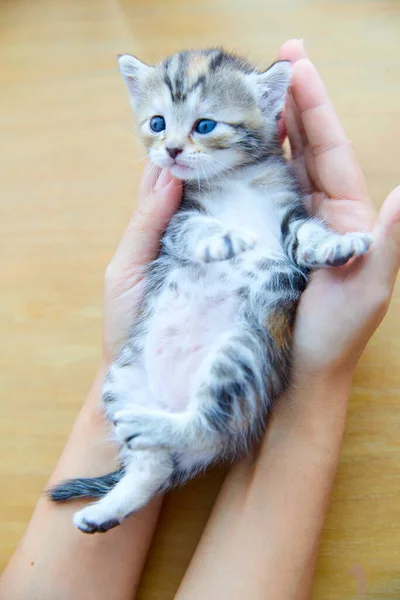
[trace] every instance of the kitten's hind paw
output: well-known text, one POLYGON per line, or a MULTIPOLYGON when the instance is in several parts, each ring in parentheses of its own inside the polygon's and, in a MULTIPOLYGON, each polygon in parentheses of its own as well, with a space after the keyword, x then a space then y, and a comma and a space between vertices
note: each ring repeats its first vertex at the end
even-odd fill
POLYGON ((373 242, 373 236, 368 233, 347 233, 340 236, 335 234, 318 246, 314 247, 310 246, 299 251, 299 261, 304 265, 311 268, 324 267, 335 267, 344 265, 353 258, 365 254, 369 249, 373 242))
POLYGON ((257 237, 251 232, 243 232, 229 231, 222 235, 214 236, 200 242, 196 250, 196 258, 201 262, 207 263, 211 262, 228 260, 234 258, 243 252, 253 249, 257 241, 257 237))
POLYGON ((73 521, 76 527, 84 533, 92 534, 98 532, 103 533, 121 524, 119 520, 108 515, 102 514, 103 511, 97 505, 93 505, 84 508, 74 514, 73 521))
POLYGON ((146 449, 159 446, 164 447, 170 447, 173 443, 175 438, 174 434, 179 424, 179 419, 176 417, 154 413, 135 409, 117 411, 114 417, 114 432, 117 440, 131 450, 142 449, 146 449))

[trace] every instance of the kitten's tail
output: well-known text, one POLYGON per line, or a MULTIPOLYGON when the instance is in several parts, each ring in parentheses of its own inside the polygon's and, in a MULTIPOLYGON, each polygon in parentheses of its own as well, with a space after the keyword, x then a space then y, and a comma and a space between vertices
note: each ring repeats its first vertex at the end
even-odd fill
POLYGON ((51 488, 46 492, 49 498, 55 502, 64 502, 70 500, 87 497, 100 498, 104 496, 119 482, 123 475, 123 470, 121 469, 102 476, 91 478, 80 478, 67 480, 51 488))

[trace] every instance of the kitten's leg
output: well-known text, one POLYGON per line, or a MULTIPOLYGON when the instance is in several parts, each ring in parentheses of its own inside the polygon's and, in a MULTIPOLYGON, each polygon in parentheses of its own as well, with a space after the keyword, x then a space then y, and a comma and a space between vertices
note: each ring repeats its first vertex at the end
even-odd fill
POLYGON ((312 268, 325 267, 329 266, 334 267, 346 264, 351 258, 363 255, 368 251, 373 241, 373 236, 368 233, 355 232, 339 234, 327 228, 321 220, 314 218, 296 218, 295 212, 292 219, 282 225, 282 232, 287 253, 300 267, 312 268))
POLYGON ((168 226, 163 242, 164 247, 171 253, 185 260, 193 260, 203 263, 232 259, 245 251, 252 249, 256 243, 256 235, 249 231, 228 229, 219 221, 209 216, 190 211, 176 214, 168 226))
MULTIPOLYGON (((251 429, 259 425, 268 403, 278 393, 268 375, 268 370, 272 362, 268 357, 267 339, 261 344, 257 334, 250 332, 236 332, 224 335, 216 344, 201 366, 193 382, 190 402, 187 411, 180 413, 169 413, 162 411, 147 410, 142 407, 119 411, 115 415, 115 432, 117 439, 131 450, 156 447, 182 451, 193 449, 202 450, 213 449, 218 450, 229 438, 236 437, 239 443, 245 441, 251 429)), ((271 357, 274 352, 271 346, 271 357)))
POLYGON ((73 520, 76 526, 82 531, 86 533, 104 532, 120 524, 126 517, 144 507, 156 493, 168 485, 169 480, 173 472, 173 461, 169 452, 152 449, 132 454, 130 460, 126 465, 124 476, 107 495, 94 504, 90 505, 75 513, 73 520))
POLYGON ((102 393, 102 400, 107 417, 112 422, 116 411, 132 406, 141 405, 150 405, 152 399, 149 390, 146 372, 142 365, 140 357, 127 346, 122 351, 116 361, 111 364, 107 372, 103 386, 102 393))

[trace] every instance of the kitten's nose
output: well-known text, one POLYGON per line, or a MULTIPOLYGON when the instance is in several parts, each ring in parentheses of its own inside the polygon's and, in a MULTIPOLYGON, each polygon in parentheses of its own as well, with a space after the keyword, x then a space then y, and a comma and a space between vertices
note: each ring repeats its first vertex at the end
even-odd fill
POLYGON ((167 146, 166 150, 170 157, 174 159, 176 158, 176 156, 182 152, 182 148, 168 148, 167 146))

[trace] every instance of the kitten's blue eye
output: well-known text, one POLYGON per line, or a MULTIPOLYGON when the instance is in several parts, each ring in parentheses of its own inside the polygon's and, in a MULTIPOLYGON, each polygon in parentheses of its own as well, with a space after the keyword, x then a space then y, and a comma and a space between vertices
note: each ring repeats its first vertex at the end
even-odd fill
POLYGON ((166 126, 165 119, 161 116, 154 116, 150 121, 150 127, 154 132, 158 133, 164 130, 165 130, 166 126))
POLYGON ((217 122, 213 120, 209 119, 201 119, 196 123, 195 130, 198 133, 203 134, 207 134, 214 130, 217 124, 217 122))

